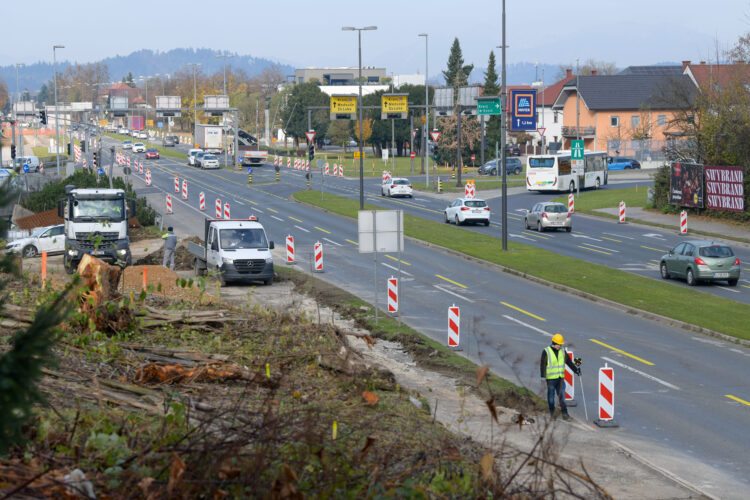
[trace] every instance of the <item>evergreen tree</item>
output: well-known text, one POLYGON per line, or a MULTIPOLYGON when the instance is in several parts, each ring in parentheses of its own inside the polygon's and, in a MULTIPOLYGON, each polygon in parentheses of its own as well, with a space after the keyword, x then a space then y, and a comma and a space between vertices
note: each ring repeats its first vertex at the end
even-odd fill
POLYGON ((37 106, 41 108, 41 107, 47 103, 50 103, 54 100, 50 98, 50 92, 48 86, 45 84, 43 84, 40 89, 37 95, 37 106))
MULTIPOLYGON (((468 65, 464 66, 464 61, 458 39, 455 38, 451 48, 446 71, 442 71, 447 85, 456 88, 467 85, 469 75, 473 69, 474 65, 468 65)), ((455 95, 457 96, 457 91, 455 95)))
POLYGON ((124 83, 131 87, 131 88, 135 88, 135 84, 132 72, 128 72, 127 76, 123 77, 122 79, 122 83, 124 83))
POLYGON ((495 69, 496 64, 494 51, 491 51, 489 55, 488 63, 486 72, 484 73, 485 79, 483 87, 483 95, 488 96, 493 96, 499 94, 500 89, 497 83, 498 79, 498 75, 495 69))

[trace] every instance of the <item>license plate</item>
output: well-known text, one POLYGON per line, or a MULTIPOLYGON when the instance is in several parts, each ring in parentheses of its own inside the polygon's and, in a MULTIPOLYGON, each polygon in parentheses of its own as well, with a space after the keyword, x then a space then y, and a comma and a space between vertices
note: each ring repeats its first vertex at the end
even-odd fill
POLYGON ((714 273, 713 277, 718 278, 727 278, 729 277, 729 273, 721 272, 717 273, 714 273))
POLYGON ((480 209, 473 209, 473 211, 471 212, 476 213, 480 213, 483 211, 480 209))

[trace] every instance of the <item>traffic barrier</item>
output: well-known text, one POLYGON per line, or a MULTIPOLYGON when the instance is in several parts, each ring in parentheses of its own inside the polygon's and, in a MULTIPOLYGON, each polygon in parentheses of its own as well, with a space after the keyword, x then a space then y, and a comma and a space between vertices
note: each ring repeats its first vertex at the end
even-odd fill
POLYGON ((476 190, 475 191, 475 186, 472 182, 468 182, 465 186, 465 198, 472 199, 474 199, 476 190))
MULTIPOLYGON (((575 396, 573 372, 571 368, 566 363, 564 366, 565 369, 564 374, 564 379, 565 383, 564 387, 565 391, 564 395, 565 403, 568 406, 572 407, 577 406, 577 402, 575 400, 575 396)), ((571 361, 573 361, 573 351, 566 351, 571 361)))
POLYGON ((226 219, 230 219, 230 207, 229 203, 224 203, 224 218, 226 219))
POLYGON ((451 174, 451 179, 455 179, 455 167, 451 174))
POLYGON ((339 176, 339 169, 340 167, 335 163, 334 162, 333 169, 333 175, 335 176, 339 176))
POLYGON ((324 272, 323 267, 323 245, 318 240, 314 245, 314 272, 324 272))
POLYGON ((188 189, 187 180, 183 180, 182 185, 182 199, 185 200, 188 198, 188 189))
POLYGON ((383 171, 382 174, 382 183, 384 184, 390 180, 391 178, 391 172, 387 171, 383 171))
POLYGON ((131 158, 128 156, 126 161, 128 169, 129 168, 131 167, 131 158))
POLYGON ((151 185, 152 183, 151 175, 151 171, 148 169, 147 168, 145 176, 146 178, 146 185, 151 185))
POLYGON ((85 158, 84 157, 82 164, 82 165, 84 169, 87 168, 87 163, 85 158))
POLYGON ((295 254, 294 239, 292 235, 287 235, 285 244, 286 248, 286 263, 292 265, 295 261, 295 254))
POLYGON ((599 383, 599 395, 598 399, 599 405, 599 417, 593 422, 600 427, 617 427, 618 425, 614 419, 614 370, 605 363, 605 366, 599 369, 598 381, 599 383))
POLYGON ((339 175, 340 177, 344 177, 344 165, 342 164, 340 165, 339 166, 339 175))
POLYGON ((174 189, 176 193, 179 193, 180 189, 180 187, 179 180, 177 175, 175 175, 174 178, 174 189))
POLYGON ((291 158, 289 157, 287 157, 287 161, 286 164, 287 168, 291 168, 291 158))
POLYGON ((47 260, 48 254, 46 251, 41 253, 41 286, 42 290, 45 288, 47 279, 47 260))
POLYGON ((280 179, 280 174, 278 170, 275 173, 275 180, 278 182, 280 179))
POLYGON ((572 214, 575 213, 575 198, 572 192, 568 196, 568 213, 572 214))
POLYGON ((222 203, 220 199, 216 199, 215 205, 216 211, 215 216, 218 220, 222 218, 222 203))
POLYGON ((309 172, 310 170, 310 160, 307 160, 306 163, 306 171, 309 172))
POLYGON ((454 348, 458 348, 460 344, 460 308, 454 304, 448 308, 448 346, 454 348))
POLYGON ((398 279, 391 276, 388 280, 387 299, 388 312, 394 314, 398 312, 398 279))
POLYGON ((139 161, 139 173, 142 174, 144 173, 143 162, 141 161, 139 161))
POLYGON ((680 214, 680 234, 685 235, 686 235, 688 231, 687 222, 687 212, 683 209, 680 214))
POLYGON ((171 195, 167 195, 166 198, 166 212, 167 214, 171 214, 173 213, 172 208, 172 199, 171 195))
POLYGON ((325 163, 324 168, 324 175, 329 175, 329 164, 327 163, 325 163))
POLYGON ((252 182, 252 173, 249 169, 248 174, 249 183, 252 184, 253 180, 252 182))
POLYGON ((619 218, 618 223, 626 223, 626 203, 622 200, 619 205, 619 218))
POLYGON ((442 181, 438 176, 438 193, 442 193, 443 189, 442 187, 443 185, 442 181))
POLYGON ((199 195, 199 208, 201 211, 205 211, 205 196, 204 192, 200 192, 199 195))

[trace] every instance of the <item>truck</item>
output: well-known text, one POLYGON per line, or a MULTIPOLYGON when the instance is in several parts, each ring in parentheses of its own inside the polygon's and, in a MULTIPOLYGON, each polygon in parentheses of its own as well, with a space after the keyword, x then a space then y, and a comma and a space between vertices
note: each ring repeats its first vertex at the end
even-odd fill
POLYGON ((271 285, 274 277, 273 257, 270 250, 274 249, 274 242, 268 240, 265 230, 255 216, 248 219, 206 219, 204 223, 204 236, 202 245, 188 240, 188 252, 195 257, 193 262, 196 276, 202 276, 209 272, 216 272, 221 287, 230 282, 242 282, 261 281, 266 285, 271 285))
POLYGON ((129 245, 129 232, 128 223, 129 217, 135 215, 135 200, 127 199, 123 189, 86 188, 76 188, 69 184, 65 188, 66 198, 58 200, 58 214, 64 221, 65 248, 63 261, 65 270, 72 274, 85 254, 90 254, 107 262, 125 267, 132 264, 132 257, 129 245))
POLYGON ((250 165, 255 165, 259 166, 267 162, 268 156, 267 151, 258 150, 258 146, 238 146, 241 162, 243 166, 250 165))
POLYGON ((223 131, 222 127, 218 125, 196 124, 194 132, 194 141, 195 147, 199 148, 207 152, 218 153, 222 152, 223 136, 223 131))

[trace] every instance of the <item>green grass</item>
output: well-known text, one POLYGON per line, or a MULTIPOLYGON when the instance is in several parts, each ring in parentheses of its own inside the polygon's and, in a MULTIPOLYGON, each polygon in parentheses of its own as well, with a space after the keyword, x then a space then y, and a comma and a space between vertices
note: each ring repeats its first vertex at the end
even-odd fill
POLYGON ((143 142, 146 147, 155 147, 159 152, 160 156, 173 158, 181 160, 187 160, 187 155, 178 151, 173 148, 168 148, 164 147, 159 144, 143 139, 137 139, 124 135, 112 133, 105 133, 104 135, 120 141, 129 140, 133 142, 143 142))
MULTIPOLYGON (((501 252, 499 238, 410 215, 404 214, 405 235, 437 245, 523 273, 589 293, 621 304, 685 322, 741 339, 750 340, 750 306, 690 289, 651 279, 515 242, 508 242, 508 252, 501 252)), ((322 201, 319 192, 301 191, 294 194, 297 200, 353 218, 357 217, 358 205, 357 200, 351 200, 326 193, 322 201)), ((383 209, 368 203, 365 209, 383 209)), ((661 255, 654 252, 655 257, 661 255)))
MULTIPOLYGON (((590 213, 597 209, 603 208, 618 207, 620 202, 624 200, 628 207, 643 207, 647 205, 647 186, 616 189, 606 189, 583 191, 575 200, 575 208, 577 212, 590 213)), ((568 200, 567 194, 554 199, 553 201, 567 204, 568 200)))

